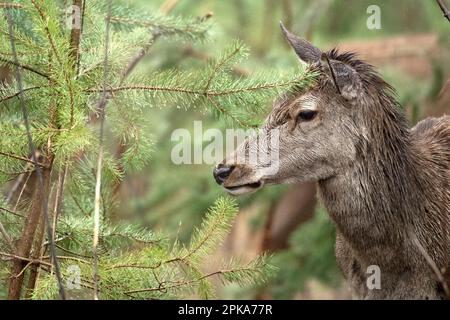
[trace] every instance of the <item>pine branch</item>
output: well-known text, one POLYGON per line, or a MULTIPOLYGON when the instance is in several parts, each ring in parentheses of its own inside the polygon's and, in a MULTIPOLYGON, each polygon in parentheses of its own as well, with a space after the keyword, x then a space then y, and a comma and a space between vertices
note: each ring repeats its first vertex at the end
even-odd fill
MULTIPOLYGON (((7 8, 5 12, 10 38, 11 50, 13 54, 13 60, 16 66, 15 71, 18 88, 20 93, 19 98, 26 130, 28 143, 32 161, 37 164, 36 151, 31 132, 28 117, 28 111, 26 107, 22 81, 14 39, 13 22, 10 12, 7 8)), ((35 194, 42 197, 35 199, 38 206, 32 209, 32 213, 37 213, 33 216, 29 216, 27 220, 28 224, 27 226, 31 228, 35 226, 39 216, 40 211, 42 210, 45 221, 47 224, 47 236, 51 239, 52 232, 48 215, 48 204, 45 198, 45 183, 50 180, 50 171, 47 169, 45 173, 46 182, 40 166, 36 166, 36 171, 38 178, 40 192, 35 194)), ((28 256, 31 247, 31 243, 34 232, 32 234, 25 226, 23 235, 17 249, 18 255, 28 256)), ((60 296, 64 301, 65 295, 58 263, 56 256, 54 243, 51 240, 50 249, 55 267, 55 273, 59 287, 60 296)), ((14 278, 9 289, 9 298, 18 299, 20 296, 20 292, 23 278, 14 278)), ((18 274, 19 269, 22 265, 22 261, 17 261, 13 266, 12 270, 14 275, 18 274)), ((47 189, 47 197, 48 195, 48 187, 47 189)))
MULTIPOLYGON (((135 225, 128 225, 124 226, 120 225, 116 226, 111 226, 106 220, 102 225, 99 231, 99 242, 107 253, 117 248, 134 246, 136 244, 143 245, 147 247, 154 246, 161 243, 161 239, 148 230, 135 225)), ((92 251, 90 248, 91 242, 85 239, 91 235, 92 235, 93 221, 86 217, 73 217, 67 216, 61 219, 61 224, 58 233, 61 236, 65 236, 71 240, 68 244, 70 250, 76 253, 77 255, 90 256, 92 251)))
MULTIPOLYGON (((204 91, 180 87, 160 86, 132 85, 108 88, 108 92, 113 93, 122 91, 133 90, 170 92, 177 93, 181 93, 195 95, 201 95, 212 98, 216 97, 232 95, 249 92, 253 92, 261 90, 267 90, 290 86, 296 84, 297 80, 290 80, 283 82, 275 82, 271 83, 259 84, 252 86, 241 88, 236 88, 228 90, 208 90, 204 91)), ((90 93, 101 92, 103 89, 88 89, 84 91, 90 93)))
POLYGON ((204 91, 208 91, 213 80, 217 75, 217 74, 224 66, 228 64, 240 53, 241 53, 244 48, 242 44, 239 44, 229 53, 223 58, 219 60, 215 63, 214 64, 207 81, 204 91))
MULTIPOLYGON (((189 292, 195 289, 200 296, 206 298, 212 297, 214 293, 209 279, 214 276, 219 276, 222 281, 236 283, 241 285, 256 284, 264 282, 270 274, 271 266, 266 263, 264 256, 242 265, 238 260, 233 260, 223 265, 219 270, 205 274, 195 265, 197 259, 206 260, 207 256, 216 245, 223 240, 223 236, 228 232, 230 225, 230 215, 223 212, 235 211, 235 207, 226 209, 232 202, 221 198, 211 209, 203 225, 195 234, 192 239, 190 248, 181 250, 173 249, 174 257, 170 258, 165 253, 167 246, 148 246, 126 255, 105 257, 99 266, 99 270, 102 277, 102 295, 110 299, 164 297, 178 291, 189 292), (188 257, 185 253, 191 253, 188 257)), ((85 283, 93 289, 93 282, 86 280, 85 275, 91 274, 92 265, 90 261, 78 258, 78 253, 70 250, 73 256, 59 257, 57 258, 79 261, 82 269, 81 277, 85 283)), ((71 233, 80 237, 90 226, 82 221, 72 222, 67 220, 67 227, 74 227, 73 231, 63 230, 64 233, 71 233), (82 229, 78 229, 77 223, 82 229)), ((47 281, 53 278, 48 277, 42 280, 41 287, 33 298, 42 298, 42 289, 51 286, 47 281)), ((102 231, 103 237, 117 234, 117 230, 112 229, 102 231)), ((129 229, 129 235, 133 236, 137 231, 129 229)), ((126 230, 121 230, 121 234, 126 230)), ((50 293, 46 293, 47 298, 50 293)))
POLYGON ((195 230, 190 243, 187 253, 182 256, 180 260, 185 261, 194 259, 205 256, 215 248, 223 239, 226 233, 231 227, 231 223, 237 212, 237 207, 236 202, 228 198, 219 198, 206 215, 200 229, 195 230))
POLYGON ((183 286, 187 286, 198 283, 205 279, 209 278, 213 276, 222 274, 231 271, 229 270, 220 270, 218 271, 212 272, 208 274, 204 275, 197 279, 185 281, 186 280, 171 281, 175 283, 176 284, 174 284, 166 286, 165 283, 167 282, 161 282, 159 286, 157 287, 151 288, 147 288, 131 290, 124 292, 124 294, 133 294, 149 292, 160 291, 165 292, 168 290, 178 288, 183 286))
MULTIPOLYGON (((75 74, 78 76, 81 56, 80 51, 81 50, 80 46, 83 28, 85 8, 85 0, 74 0, 73 5, 81 9, 81 24, 80 29, 72 28, 70 38, 70 49, 69 55, 73 62, 75 74)), ((53 218, 52 225, 53 231, 52 238, 54 242, 57 227, 57 223, 61 212, 63 202, 64 192, 64 188, 67 174, 68 170, 68 158, 65 158, 62 167, 59 172, 58 176, 58 180, 56 193, 54 203, 53 218)), ((73 127, 73 108, 71 114, 70 126, 73 127)))
POLYGON ((44 30, 51 48, 58 62, 61 67, 63 66, 63 63, 58 51, 54 40, 51 32, 46 24, 47 18, 44 12, 41 7, 37 4, 36 0, 31 0, 32 3, 39 15, 41 19, 44 24, 44 30))
POLYGON ((17 8, 23 8, 24 6, 20 4, 8 3, 0 3, 0 8, 6 9, 17 8))
MULTIPOLYGON (((97 110, 100 110, 100 119, 99 150, 98 162, 97 166, 96 187, 95 205, 94 214, 95 219, 94 230, 94 248, 97 246, 99 233, 98 231, 99 227, 99 208, 101 184, 101 176, 103 156, 103 132, 106 106, 109 99, 106 88, 106 76, 108 53, 107 49, 109 38, 109 34, 110 22, 112 21, 111 12, 111 4, 109 4, 108 11, 106 39, 105 40, 106 46, 104 60, 104 66, 105 70, 103 87, 102 96, 99 102, 97 110)), ((132 58, 122 73, 119 83, 120 86, 132 72, 136 66, 150 50, 156 40, 160 37, 161 33, 159 31, 151 32, 151 37, 147 44, 142 48, 136 56, 132 58)), ((94 252, 94 265, 96 265, 98 261, 95 248, 94 252)), ((95 282, 95 286, 97 289, 97 282, 95 282)))
POLYGON ((124 292, 124 294, 129 294, 146 293, 158 291, 165 292, 168 290, 175 289, 183 286, 187 286, 201 282, 201 281, 211 277, 216 276, 222 277, 226 279, 231 282, 238 280, 240 283, 244 283, 246 278, 247 282, 250 278, 250 282, 254 282, 251 278, 255 276, 255 272, 262 272, 260 267, 255 264, 260 264, 263 259, 257 259, 257 263, 253 262, 249 263, 247 266, 234 269, 232 268, 228 269, 224 269, 212 272, 202 275, 196 279, 188 280, 177 280, 168 282, 164 281, 159 283, 158 287, 137 289, 124 292), (169 283, 169 286, 164 284, 169 283))
POLYGON ((116 24, 134 27, 144 27, 149 28, 152 33, 158 33, 162 36, 178 36, 189 39, 200 39, 205 36, 210 26, 204 22, 212 15, 208 15, 202 19, 195 19, 187 20, 160 14, 150 13, 145 16, 145 20, 118 16, 111 16, 111 22, 116 24))
POLYGON ((17 67, 19 67, 25 70, 29 71, 47 79, 51 78, 46 74, 41 71, 37 70, 35 67, 31 66, 18 62, 9 60, 5 58, 1 57, 0 58, 0 62, 2 62, 6 65, 17 67))
POLYGON ((119 85, 122 85, 125 80, 129 76, 136 66, 144 57, 149 51, 153 45, 156 40, 160 37, 161 33, 157 32, 153 33, 152 33, 150 38, 147 44, 143 46, 139 52, 128 64, 128 65, 122 74, 122 76, 119 85))
MULTIPOLYGON (((212 208, 202 226, 194 235, 189 246, 185 248, 177 244, 172 247, 146 230, 131 226, 111 226, 106 219, 100 221, 100 213, 110 213, 112 188, 130 168, 140 168, 149 158, 153 141, 145 136, 146 130, 141 111, 147 106, 172 105, 183 107, 201 107, 243 126, 248 126, 250 116, 246 119, 246 113, 255 113, 263 107, 267 99, 275 94, 309 82, 310 76, 303 73, 289 79, 272 74, 236 79, 236 65, 245 54, 245 47, 237 43, 214 60, 209 58, 206 68, 187 72, 154 72, 150 76, 136 74, 135 67, 150 50, 155 40, 164 36, 201 39, 209 28, 202 22, 209 17, 188 20, 151 14, 122 14, 109 3, 105 32, 103 3, 89 2, 86 10, 86 31, 77 35, 72 29, 70 41, 54 19, 59 13, 57 7, 45 2, 34 0, 26 11, 37 25, 22 33, 18 28, 15 36, 20 52, 24 52, 24 62, 30 65, 41 65, 40 61, 50 68, 47 72, 50 82, 46 83, 32 72, 26 73, 29 87, 15 92, 8 89, 0 102, 18 97, 21 104, 24 92, 32 92, 27 100, 33 125, 33 142, 39 147, 47 145, 42 171, 46 173, 57 164, 59 169, 52 205, 53 212, 52 231, 44 245, 52 244, 60 250, 67 252, 67 256, 55 255, 50 251, 49 256, 34 255, 26 260, 10 258, 21 261, 21 267, 15 274, 23 275, 38 268, 49 273, 41 275, 31 298, 53 298, 57 296, 58 282, 53 273, 54 263, 38 265, 36 261, 57 258, 64 267, 75 261, 80 263, 82 287, 92 290, 96 298, 135 298, 185 296, 189 293, 208 298, 215 293, 208 279, 215 275, 227 282, 250 284, 263 278, 264 263, 242 264, 233 261, 210 274, 201 272, 202 263, 224 238, 237 210, 233 202, 221 200, 212 208), (106 108, 109 102, 114 102, 114 108, 108 108, 108 119, 123 148, 117 159, 108 154, 103 136, 106 108), (94 137, 92 126, 85 127, 85 117, 95 106, 100 117, 99 141, 94 137), (63 199, 68 162, 75 156, 79 161, 71 167, 67 190, 72 198, 63 199), (127 292, 137 288, 157 288, 162 289, 141 296, 127 292), (80 41, 83 36, 83 65, 79 73, 80 41), (35 44, 45 47, 38 54, 28 53, 35 44), (122 32, 119 25, 138 27, 129 32, 122 32), (63 203, 68 214, 58 220, 63 203), (114 23, 114 41, 108 41, 114 23), (32 33, 33 37, 28 40, 27 35, 32 33), (99 100, 93 105, 92 98, 99 100), (88 196, 95 191, 95 197, 88 196), (94 212, 94 219, 88 218, 94 212)), ((16 105, 14 100, 4 117, 12 123, 0 130, 7 138, 1 145, 3 150, 16 154, 29 154, 24 145, 23 123, 14 113, 16 105)), ((35 215, 47 193, 37 182, 27 217, 35 215)), ((21 163, 11 158, 0 169, 6 172, 19 172, 21 163)), ((13 239, 18 236, 17 227, 8 231, 13 239)), ((21 221, 8 215, 1 218, 21 221)), ((5 227, 15 226, 6 219, 5 227)), ((65 280, 68 275, 63 271, 61 275, 65 280)), ((8 51, 2 44, 1 51, 8 51)), ((4 33, 2 24, 0 34, 4 33)))
MULTIPOLYGON (((72 127, 74 118, 74 94, 71 80, 67 70, 64 65, 53 36, 48 27, 46 23, 48 19, 45 14, 41 7, 37 4, 36 0, 31 0, 32 3, 39 15, 42 22, 44 26, 45 33, 53 53, 56 58, 60 68, 63 70, 63 74, 67 87, 69 93, 70 103, 70 123, 72 127)), ((71 53, 73 54, 79 52, 72 47, 71 53)), ((81 39, 77 39, 78 42, 81 39)), ((73 44, 76 45, 76 43, 73 44)))
MULTIPOLYGON (((2 98, 1 97, 0 102, 4 102, 10 99, 17 97, 21 94, 21 92, 17 92, 13 94, 2 98)), ((25 88, 21 91, 23 92, 25 92, 29 91, 44 88, 41 86, 35 86, 31 87, 25 88)))
MULTIPOLYGON (((183 54, 190 57, 197 59, 202 61, 209 62, 213 60, 211 56, 203 51, 197 50, 192 46, 188 45, 190 46, 186 46, 183 50, 183 54)), ((239 77, 246 77, 250 75, 250 71, 246 69, 239 66, 233 66, 232 69, 233 74, 239 77)))

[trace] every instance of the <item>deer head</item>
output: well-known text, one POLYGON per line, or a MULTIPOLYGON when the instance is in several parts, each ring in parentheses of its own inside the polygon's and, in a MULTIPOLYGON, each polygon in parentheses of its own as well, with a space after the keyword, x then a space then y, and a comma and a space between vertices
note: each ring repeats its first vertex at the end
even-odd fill
POLYGON ((306 90, 286 94, 275 101, 272 110, 258 134, 249 137, 231 154, 215 167, 214 174, 216 181, 232 194, 236 195, 254 191, 267 184, 325 180, 339 174, 354 162, 362 146, 368 146, 366 126, 370 126, 370 120, 358 110, 361 104, 368 105, 370 92, 376 91, 376 86, 382 87, 386 84, 372 70, 371 66, 357 59, 350 53, 338 54, 336 50, 325 53, 307 41, 299 38, 290 32, 281 24, 282 32, 290 45, 301 60, 309 65, 310 70, 318 73, 318 78, 314 85, 306 90), (248 161, 252 154, 260 154, 259 161, 248 161), (277 140, 275 148, 269 143, 262 142, 277 140), (278 153, 276 157, 266 156, 271 153, 278 153), (275 166, 269 161, 276 162, 275 166))

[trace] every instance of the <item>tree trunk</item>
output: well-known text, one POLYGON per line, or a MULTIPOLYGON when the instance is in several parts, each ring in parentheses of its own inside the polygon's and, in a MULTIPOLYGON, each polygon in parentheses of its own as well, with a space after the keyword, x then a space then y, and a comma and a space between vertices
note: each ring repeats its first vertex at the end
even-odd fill
MULTIPOLYGON (((33 259, 39 259, 43 254, 42 249, 43 251, 43 243, 45 238, 46 222, 42 213, 40 220, 37 230, 36 238, 34 242, 32 255, 31 255, 33 259)), ((30 298, 32 294, 35 287, 38 271, 39 266, 36 264, 32 264, 30 267, 26 293, 25 297, 30 298)))
MULTIPOLYGON (((43 205, 44 201, 48 201, 49 192, 51 180, 51 170, 53 162, 53 157, 49 157, 46 167, 42 169, 43 181, 43 189, 40 188, 39 179, 36 179, 34 185, 34 191, 33 200, 27 216, 25 220, 24 226, 21 237, 18 243, 17 248, 16 255, 25 258, 29 258, 30 253, 36 231, 38 227, 40 220, 43 219, 43 205)), ((16 259, 12 262, 11 275, 8 292, 8 300, 16 300, 20 299, 24 276, 24 272, 21 271, 26 267, 27 263, 24 260, 16 259)))

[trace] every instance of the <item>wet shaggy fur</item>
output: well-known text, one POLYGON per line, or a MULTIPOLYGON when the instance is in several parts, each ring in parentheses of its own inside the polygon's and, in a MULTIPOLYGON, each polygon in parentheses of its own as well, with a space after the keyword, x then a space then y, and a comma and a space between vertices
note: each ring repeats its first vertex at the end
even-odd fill
POLYGON ((248 184, 258 182, 257 186, 290 182, 317 181, 324 204, 337 229, 336 259, 356 299, 440 299, 444 297, 443 285, 431 267, 435 266, 444 276, 450 268, 450 116, 424 119, 411 129, 401 108, 396 101, 394 91, 374 70, 372 66, 359 59, 352 53, 338 53, 337 49, 327 53, 330 64, 324 64, 321 51, 306 41, 298 38, 282 27, 283 33, 301 60, 309 64, 311 70, 319 72, 317 83, 305 92, 299 92, 279 98, 261 131, 269 137, 276 128, 280 133, 280 168, 274 176, 265 175, 263 166, 239 165, 247 151, 253 152, 258 148, 251 137, 221 163, 235 168, 222 185, 234 194, 241 194, 252 191, 248 184), (368 289, 367 282, 371 265, 377 265, 381 273, 381 288, 368 289), (296 121, 298 113, 304 106, 317 108, 317 116, 311 121, 296 121), (247 184, 240 192, 236 192, 236 186, 247 184))
POLYGON ((421 252, 415 240, 419 241, 444 275, 450 264, 450 116, 425 119, 409 130, 405 118, 393 96, 393 91, 368 64, 357 59, 350 52, 340 55, 334 50, 328 54, 331 58, 349 65, 357 71, 362 83, 362 88, 352 104, 359 109, 358 114, 368 130, 365 136, 359 140, 355 163, 346 170, 335 176, 319 181, 320 193, 331 217, 337 225, 336 256, 345 277, 350 284, 355 298, 378 299, 437 299, 445 297, 442 286, 421 252), (368 275, 367 268, 371 265, 379 265, 381 273, 381 289, 368 290, 366 283, 368 275))

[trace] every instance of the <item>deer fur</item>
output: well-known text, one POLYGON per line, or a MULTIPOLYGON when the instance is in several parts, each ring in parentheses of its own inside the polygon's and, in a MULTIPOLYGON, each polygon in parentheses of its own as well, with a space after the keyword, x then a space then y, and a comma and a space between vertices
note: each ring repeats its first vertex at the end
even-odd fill
POLYGON ((308 89, 287 94, 277 100, 258 137, 250 137, 218 166, 228 166, 232 171, 220 182, 226 190, 235 195, 252 192, 268 184, 308 181, 317 181, 322 201, 336 227, 336 258, 355 299, 439 299, 444 297, 444 282, 437 277, 446 273, 450 265, 450 116, 424 119, 411 129, 401 108, 395 99, 394 89, 381 78, 369 64, 359 59, 352 53, 339 53, 336 49, 325 53, 308 42, 299 38, 282 27, 283 33, 301 60, 309 65, 310 71, 319 73, 316 83, 308 89), (250 164, 243 159, 250 153, 258 151, 257 139, 271 137, 276 129, 279 134, 279 168, 275 174, 266 174, 265 164, 250 164), (368 289, 368 266, 377 265, 381 272, 381 289, 368 289), (304 121, 297 117, 305 109, 318 112, 312 120, 304 121), (433 271, 433 264, 439 271, 433 271))

